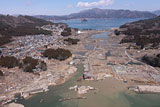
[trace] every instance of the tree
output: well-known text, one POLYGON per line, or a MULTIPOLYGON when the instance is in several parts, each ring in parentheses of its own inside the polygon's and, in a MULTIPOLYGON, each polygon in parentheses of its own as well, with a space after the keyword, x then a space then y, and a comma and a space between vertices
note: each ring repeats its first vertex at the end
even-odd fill
POLYGON ((0 59, 0 66, 4 67, 11 68, 18 66, 19 62, 14 56, 7 56, 3 57, 3 55, 0 59))
POLYGON ((41 61, 39 67, 40 65, 40 69, 43 71, 46 71, 47 69, 47 64, 43 61, 41 61))
POLYGON ((119 34, 120 36, 120 31, 117 30, 117 28, 114 32, 114 34, 118 36, 119 34))
POLYGON ((156 67, 160 67, 160 59, 159 54, 158 55, 150 56, 148 56, 146 55, 142 57, 142 60, 146 63, 152 66, 156 67))
POLYGON ((67 59, 72 56, 72 54, 69 50, 58 48, 59 49, 54 50, 56 49, 49 49, 45 50, 45 53, 44 51, 43 56, 48 57, 48 59, 53 59, 51 58, 62 61, 67 59))
POLYGON ((65 28, 63 32, 60 34, 65 37, 67 36, 69 36, 73 33, 71 33, 71 28, 67 27, 69 28, 65 28))
POLYGON ((80 40, 78 39, 67 38, 69 39, 64 39, 64 41, 68 42, 68 44, 76 45, 80 40))
POLYGON ((36 67, 38 64, 38 60, 36 59, 31 58, 33 57, 25 57, 27 58, 23 59, 23 62, 22 67, 25 72, 33 72, 33 69, 36 69, 36 67))
POLYGON ((4 76, 3 72, 0 70, 0 76, 4 76))

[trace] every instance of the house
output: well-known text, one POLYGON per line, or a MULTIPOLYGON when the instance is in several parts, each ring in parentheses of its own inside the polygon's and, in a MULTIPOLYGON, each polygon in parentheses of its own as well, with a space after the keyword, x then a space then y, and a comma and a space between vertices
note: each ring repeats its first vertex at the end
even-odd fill
POLYGON ((93 75, 89 72, 84 72, 83 74, 83 78, 84 80, 88 79, 92 79, 93 77, 93 75))

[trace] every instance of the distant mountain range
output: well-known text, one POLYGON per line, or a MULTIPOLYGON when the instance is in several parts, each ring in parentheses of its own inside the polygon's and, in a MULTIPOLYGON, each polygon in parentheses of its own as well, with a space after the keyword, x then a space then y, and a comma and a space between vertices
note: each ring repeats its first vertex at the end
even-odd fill
POLYGON ((150 18, 158 16, 153 13, 145 11, 135 11, 125 10, 121 10, 105 9, 94 8, 92 9, 85 10, 77 13, 75 13, 68 15, 60 16, 56 16, 40 15, 34 16, 36 17, 47 20, 64 20, 73 19, 77 19, 82 18, 80 19, 87 18, 150 18))
POLYGON ((160 10, 156 10, 158 11, 151 12, 159 16, 160 14, 160 10))

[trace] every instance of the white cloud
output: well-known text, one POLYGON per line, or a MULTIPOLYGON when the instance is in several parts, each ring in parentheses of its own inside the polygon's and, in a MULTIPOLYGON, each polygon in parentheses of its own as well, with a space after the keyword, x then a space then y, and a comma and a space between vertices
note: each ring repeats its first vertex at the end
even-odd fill
POLYGON ((87 7, 85 8, 92 7, 105 6, 107 6, 112 5, 114 1, 115 0, 100 0, 96 2, 90 2, 92 3, 86 2, 78 2, 77 7, 87 7))

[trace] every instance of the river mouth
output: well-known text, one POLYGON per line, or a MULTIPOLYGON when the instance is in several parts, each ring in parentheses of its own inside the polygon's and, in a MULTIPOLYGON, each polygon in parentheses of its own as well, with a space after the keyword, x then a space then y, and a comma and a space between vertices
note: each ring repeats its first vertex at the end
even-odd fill
MULTIPOLYGON (((95 107, 99 106, 100 107, 105 107, 114 104, 113 102, 117 102, 117 106, 121 104, 123 105, 126 103, 122 104, 122 102, 118 100, 122 99, 119 97, 118 99, 117 97, 122 90, 125 89, 126 86, 117 80, 113 78, 109 78, 105 80, 101 81, 87 81, 77 82, 77 79, 83 74, 84 70, 83 65, 81 64, 78 65, 77 66, 78 70, 77 73, 75 73, 73 77, 72 77, 65 83, 61 85, 57 86, 50 87, 50 91, 49 91, 45 93, 40 93, 26 100, 19 100, 18 103, 20 103, 24 105, 26 107, 66 107, 91 107, 91 106, 95 107), (96 91, 90 92, 81 96, 86 96, 87 98, 88 99, 78 100, 74 100, 61 102, 57 101, 62 98, 71 97, 76 97, 80 95, 77 95, 77 92, 71 91, 70 92, 69 87, 76 85, 83 85, 96 87, 97 89, 96 91), (93 103, 88 103, 88 102, 92 102, 93 103), (40 101, 44 100, 43 101, 43 102, 40 101), (117 100, 114 99, 116 98, 117 100)), ((120 106, 123 107, 125 107, 124 106, 120 106)))
POLYGON ((79 77, 83 74, 84 68, 83 69, 83 64, 79 64, 78 66, 77 64, 77 69, 78 69, 76 73, 67 81, 63 84, 55 86, 53 86, 49 87, 49 91, 44 93, 40 93, 35 95, 30 98, 25 100, 26 99, 19 99, 18 102, 19 103, 23 104, 25 107, 66 107, 63 103, 58 101, 60 99, 67 96, 66 95, 66 94, 70 94, 69 89, 69 87, 73 86, 79 77), (40 101, 44 100, 43 101, 43 102, 40 101))
POLYGON ((151 106, 159 107, 160 103, 158 99, 160 99, 160 95, 156 94, 138 94, 130 92, 127 89, 128 84, 126 84, 117 80, 113 78, 107 78, 106 80, 98 81, 87 81, 77 82, 77 80, 82 74, 84 70, 83 66, 84 65, 81 64, 77 65, 78 70, 77 74, 76 72, 72 78, 71 78, 65 83, 61 85, 57 86, 50 87, 50 91, 49 91, 45 93, 40 93, 34 96, 29 99, 25 100, 19 100, 18 103, 20 103, 24 105, 26 107, 153 107, 151 106), (68 90, 70 89, 68 88, 75 85, 86 85, 92 86, 97 88, 97 90, 88 93, 84 95, 81 95, 87 97, 87 99, 80 99, 61 102, 58 101, 59 99, 69 97, 74 97, 78 96, 76 92, 68 90))

